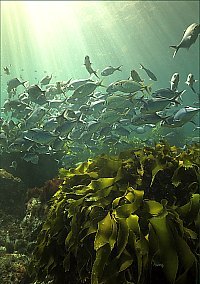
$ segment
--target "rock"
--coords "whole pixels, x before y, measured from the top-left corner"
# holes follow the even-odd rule
[[[15,177],[10,173],[3,169],[0,169],[0,185],[1,183],[0,192],[0,208],[7,214],[14,215],[12,216],[19,217],[23,217],[25,213],[25,203],[26,189],[25,185],[20,178],[16,177]]]

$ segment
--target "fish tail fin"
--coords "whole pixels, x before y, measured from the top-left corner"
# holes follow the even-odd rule
[[[165,125],[163,124],[166,123],[167,125],[171,125],[170,124],[168,119],[172,117],[169,115],[164,117],[159,117],[162,119],[161,122],[161,126]]]
[[[175,102],[176,106],[178,104],[180,104],[177,100],[179,97],[180,99],[180,101],[183,102],[182,96],[186,91],[187,90],[182,90],[184,91],[176,92],[177,93],[173,99],[172,97],[172,101]]]
[[[26,83],[29,81],[25,80],[27,81],[23,81],[21,84],[26,88],[25,82]]]
[[[179,97],[180,95],[180,97],[187,91],[185,90],[179,92],[175,92],[176,94],[174,98],[172,99],[175,99]]]
[[[148,86],[145,86],[144,88],[147,93],[150,94]]]
[[[171,45],[170,47],[175,49],[173,56],[173,58],[174,58],[176,54],[179,49],[179,47],[175,45]]]
[[[151,89],[152,84],[151,84],[147,86],[144,86],[144,90],[148,93],[147,94],[151,95],[152,91],[152,87]]]
[[[97,75],[97,71],[94,71],[93,69],[93,74],[98,78],[100,77]]]
[[[116,70],[121,71],[123,70],[119,69],[124,65],[121,65],[117,67]]]
[[[145,99],[144,100],[145,95],[143,94],[138,100],[138,101],[143,103],[145,106],[147,103]]]
[[[98,82],[97,85],[103,87],[107,88],[108,87],[102,84],[103,80],[102,80]]]

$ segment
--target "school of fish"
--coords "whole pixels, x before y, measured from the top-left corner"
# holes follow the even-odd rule
[[[191,90],[199,98],[194,85],[197,81],[192,73],[188,73],[185,83],[185,90],[178,90],[180,75],[176,72],[172,75],[169,86],[152,91],[152,85],[140,77],[147,76],[152,82],[160,79],[150,70],[140,63],[140,72],[134,69],[130,71],[130,78],[123,78],[123,65],[117,66],[107,66],[99,72],[94,69],[89,56],[87,54],[84,59],[84,65],[89,77],[84,79],[71,79],[50,83],[53,79],[52,75],[47,75],[37,84],[33,84],[27,80],[21,80],[21,78],[12,78],[7,81],[7,98],[2,105],[0,123],[1,127],[0,138],[0,152],[20,152],[23,160],[37,165],[41,154],[50,155],[60,152],[62,157],[58,162],[62,165],[67,166],[95,155],[103,153],[115,153],[130,147],[129,141],[135,135],[140,135],[152,130],[159,126],[167,128],[179,128],[193,120],[200,110],[199,104],[195,105],[184,105],[184,99]],[[179,48],[189,48],[196,40],[199,33],[199,25],[194,23],[187,28],[180,43],[171,47],[175,49],[174,58]],[[105,86],[103,81],[106,76],[112,78],[113,72],[118,72],[122,78]],[[6,66],[2,69],[6,75],[11,76],[10,66]],[[17,167],[14,160],[11,167]]]

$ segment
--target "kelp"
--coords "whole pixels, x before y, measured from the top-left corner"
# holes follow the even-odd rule
[[[149,283],[154,283],[154,272],[158,267],[162,269],[166,283],[177,284],[195,283],[197,272],[197,255],[198,243],[197,234],[200,222],[200,197],[198,189],[200,175],[199,168],[199,149],[197,145],[193,145],[185,151],[164,143],[160,143],[152,147],[145,147],[141,149],[135,149],[121,153],[118,157],[110,157],[105,155],[81,164],[74,169],[60,169],[60,178],[63,182],[59,189],[52,198],[48,216],[39,236],[30,268],[30,273],[39,280],[44,280],[50,275],[55,283],[89,283],[93,284],[132,283],[144,284]]]

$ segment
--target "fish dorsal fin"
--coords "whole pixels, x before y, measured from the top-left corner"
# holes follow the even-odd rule
[[[188,112],[188,110],[190,107],[191,106],[186,106],[185,109],[186,112]]]

